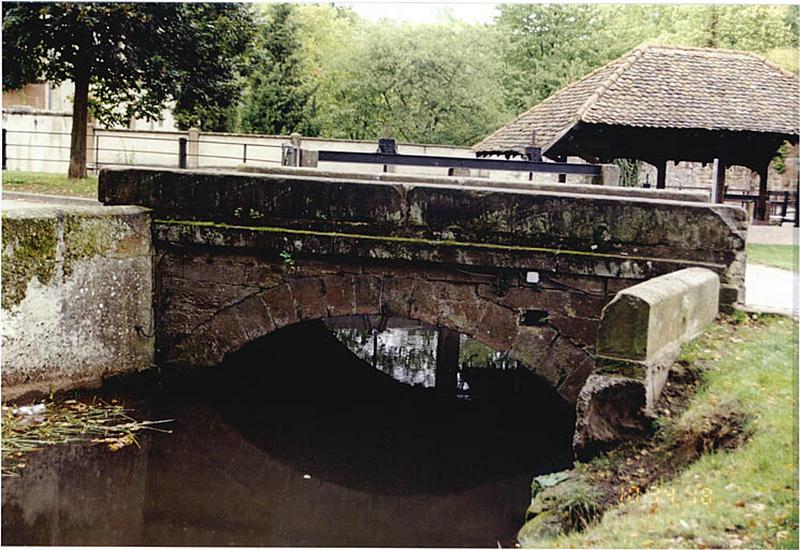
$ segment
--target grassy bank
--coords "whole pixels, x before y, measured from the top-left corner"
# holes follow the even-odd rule
[[[3,171],[2,176],[3,189],[7,191],[14,191],[47,194],[53,194],[93,198],[97,198],[97,185],[98,181],[96,176],[92,176],[79,180],[70,180],[66,175],[36,172],[12,171]]]
[[[684,352],[683,362],[698,368],[700,379],[698,389],[689,400],[683,413],[661,420],[656,439],[661,438],[660,449],[682,449],[686,442],[670,440],[724,429],[724,422],[712,427],[713,421],[737,416],[745,419],[746,441],[733,450],[707,451],[687,467],[664,476],[669,481],[653,482],[642,495],[638,490],[620,496],[619,504],[606,512],[600,521],[584,530],[549,540],[521,540],[525,546],[558,547],[651,547],[798,548],[797,393],[797,323],[787,318],[761,316],[715,326]],[[630,455],[616,455],[631,464],[635,459]]]
[[[791,270],[797,269],[797,247],[793,245],[777,245],[755,244],[747,244],[747,261],[760,264]]]

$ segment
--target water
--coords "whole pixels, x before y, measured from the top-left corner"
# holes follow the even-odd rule
[[[2,479],[2,544],[80,545],[413,546],[482,547],[511,546],[523,522],[532,476],[569,467],[572,412],[549,388],[525,370],[509,370],[474,378],[471,399],[445,398],[420,383],[416,386],[401,383],[356,357],[319,322],[288,327],[245,348],[216,368],[182,372],[149,373],[103,389],[100,395],[122,399],[141,418],[174,418],[174,434],[149,434],[141,439],[142,447],[111,452],[101,447],[54,448],[29,455],[22,477]]]

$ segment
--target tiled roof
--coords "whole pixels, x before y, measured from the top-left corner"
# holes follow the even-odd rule
[[[729,50],[655,46],[643,46],[608,64],[552,95],[472,147],[477,153],[524,153],[524,147],[529,146],[532,133],[536,131],[536,145],[545,152],[578,122],[638,127],[696,129],[762,132],[791,135],[799,135],[800,82],[796,76],[752,53]]]

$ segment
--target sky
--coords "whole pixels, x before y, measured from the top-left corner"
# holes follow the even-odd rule
[[[336,2],[337,5],[346,5],[352,7],[355,12],[364,17],[373,20],[378,20],[382,18],[421,23],[428,23],[435,22],[444,10],[450,10],[454,16],[469,23],[490,23],[494,17],[497,4],[493,3],[472,2],[373,2]]]

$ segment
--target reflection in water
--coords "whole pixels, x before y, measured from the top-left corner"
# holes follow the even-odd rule
[[[173,435],[151,434],[142,439],[142,449],[130,448],[114,453],[98,447],[59,448],[31,454],[22,477],[3,479],[2,544],[333,546],[482,546],[511,545],[523,520],[531,476],[569,466],[572,412],[550,389],[523,369],[497,372],[511,383],[473,380],[473,400],[448,399],[428,389],[401,384],[357,358],[319,322],[289,327],[250,345],[216,368],[141,376],[120,386],[104,388],[105,397],[118,397],[137,409],[139,417],[175,418]]]
[[[326,323],[332,333],[358,357],[396,380],[413,386],[434,387],[436,380],[436,359],[438,335],[436,328],[418,322],[395,318],[368,317],[333,318]],[[503,378],[484,369],[509,370],[518,368],[516,361],[510,359],[506,353],[498,352],[464,335],[460,335],[458,389],[462,397],[469,398],[471,394],[469,380],[479,378],[485,380],[490,377]]]

